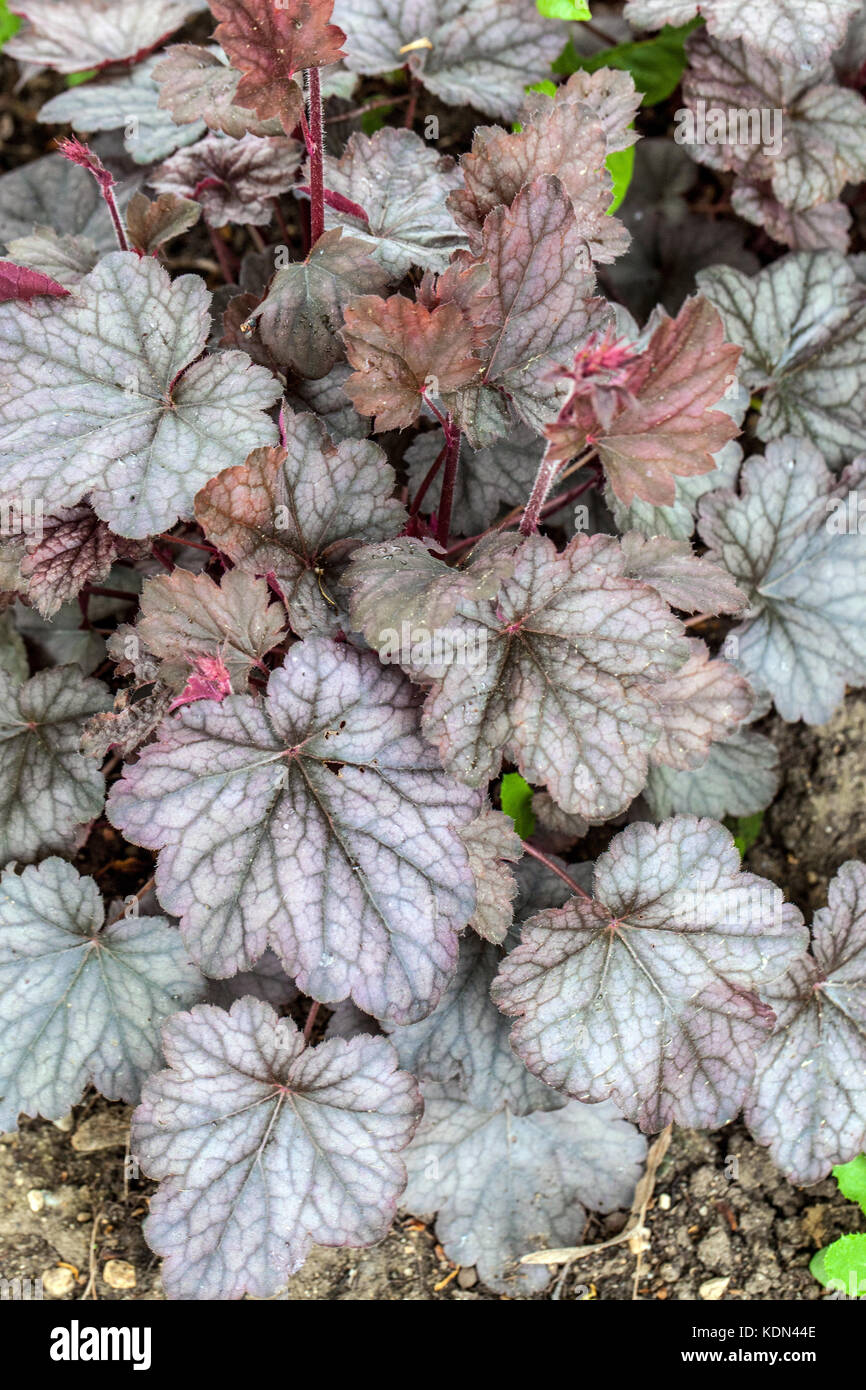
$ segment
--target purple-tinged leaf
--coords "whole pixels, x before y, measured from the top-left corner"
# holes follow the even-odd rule
[[[555,416],[566,391],[553,375],[556,368],[572,356],[578,343],[604,323],[609,312],[604,300],[593,297],[595,280],[586,245],[569,198],[558,179],[547,174],[524,186],[509,208],[496,207],[485,220],[481,248],[474,262],[465,252],[458,256],[458,266],[489,265],[490,281],[477,290],[467,308],[473,322],[488,336],[482,352],[483,368],[479,389],[482,397],[494,391],[504,393],[522,418],[538,431]],[[456,416],[473,447],[483,447],[508,430],[503,422],[491,430],[485,417],[485,407],[474,391],[459,394],[455,403]]]
[[[471,151],[462,157],[460,167],[463,185],[449,196],[448,205],[477,250],[485,218],[499,205],[511,206],[523,186],[542,175],[556,175],[572,203],[578,230],[596,262],[610,262],[627,249],[630,238],[620,221],[606,214],[613,196],[613,181],[604,163],[610,148],[598,114],[577,95],[571,96],[573,79],[559,91],[556,102],[546,97],[519,132],[511,133],[492,126],[476,129]],[[626,74],[615,75],[628,80],[634,95],[634,83]]]
[[[346,440],[334,446],[322,422],[310,414],[296,415],[287,408],[282,415],[285,446],[255,450],[244,463],[213,478],[196,497],[196,515],[208,538],[242,570],[261,575],[273,575],[284,598],[293,630],[302,636],[334,630],[347,624],[342,573],[347,559],[360,542],[398,533],[406,520],[403,506],[391,497],[395,476],[382,450],[370,440]]]
[[[736,585],[727,571],[703,557],[697,556],[689,543],[662,536],[646,537],[638,531],[629,531],[622,537],[621,544],[626,560],[626,576],[651,586],[674,608],[687,613],[740,614],[747,604],[746,596]]]
[[[26,22],[15,36],[5,41],[4,54],[21,62],[71,73],[107,67],[117,63],[140,61],[203,6],[196,0],[149,0],[145,6],[137,0],[15,0],[13,12],[24,16]]]
[[[653,765],[668,766],[682,771],[699,767],[705,762],[712,743],[733,735],[751,713],[754,701],[753,692],[745,679],[721,658],[711,659],[705,643],[693,637],[690,641],[691,653],[688,661],[653,692],[661,708],[662,734],[650,753]]]
[[[835,1164],[847,1162],[866,1148],[866,865],[850,860],[842,865],[828,889],[828,906],[815,914],[812,932],[812,955],[796,959],[785,976],[766,995],[777,1015],[777,1029],[758,1054],[754,1082],[745,1106],[745,1120],[758,1142],[769,1146],[772,1158],[793,1183],[810,1184],[824,1178]]]
[[[280,120],[259,121],[253,111],[236,103],[235,97],[242,74],[229,66],[220,49],[215,46],[208,48],[185,43],[174,45],[162,54],[153,71],[153,80],[159,88],[158,106],[168,112],[175,123],[180,125],[199,124],[237,139],[247,134],[262,136],[278,136],[283,132]]]
[[[813,68],[844,41],[848,19],[858,10],[860,0],[762,0],[757,4],[745,4],[740,0],[627,0],[625,16],[635,27],[655,29],[667,24],[682,25],[700,14],[706,21],[709,32],[721,40],[745,39],[756,50],[807,69]]]
[[[101,682],[86,678],[74,667],[60,666],[40,672],[21,685],[0,671],[0,742],[4,746],[0,771],[0,863],[34,860],[43,854],[68,849],[70,831],[101,813],[105,791],[104,777],[96,765],[77,751],[84,719],[111,706],[109,693]]]
[[[380,667],[376,656],[319,638],[296,644],[270,679],[266,701],[235,695],[219,704],[199,703],[180,710],[113,789],[108,814],[131,841],[160,849],[156,889],[165,908],[178,916],[190,951],[208,973],[219,978],[247,968],[270,944],[303,991],[328,1004],[350,996],[369,1014],[401,1022],[423,1017],[434,1007],[455,967],[457,932],[472,918],[475,905],[474,880],[458,830],[479,812],[479,797],[446,776],[420,736],[416,694],[404,677]]]
[[[766,441],[787,433],[803,435],[819,447],[830,465],[835,468],[866,447],[866,423],[858,401],[866,368],[866,308],[863,304],[863,289],[852,264],[835,251],[795,252],[775,261],[752,278],[731,267],[717,267],[698,274],[699,287],[721,312],[727,336],[744,349],[738,370],[744,386],[763,397],[756,427],[757,438]]]
[[[120,691],[116,696],[112,710],[94,715],[84,726],[80,742],[81,751],[89,757],[100,760],[104,759],[110,751],[116,751],[126,758],[151,737],[167,715],[173,700],[174,690],[159,683],[147,693],[141,694],[136,689]]]
[[[768,444],[765,456],[752,456],[743,466],[739,494],[725,490],[709,494],[701,500],[699,530],[712,559],[724,565],[746,592],[750,602],[745,621],[732,632],[737,644],[735,663],[757,689],[769,691],[783,719],[825,724],[842,699],[846,684],[866,684],[866,634],[862,620],[863,593],[866,582],[866,538],[856,526],[858,492],[849,490],[853,472],[836,481],[815,446],[791,435]]]
[[[531,811],[536,823],[537,839],[546,847],[566,850],[585,837],[589,829],[589,823],[584,817],[564,812],[547,792],[536,792],[531,797]]]
[[[470,933],[461,942],[457,972],[436,1009],[425,1020],[387,1030],[403,1067],[422,1081],[445,1084],[477,1109],[488,1110],[506,1105],[514,1115],[561,1108],[566,1102],[558,1092],[538,1081],[512,1051],[509,1041],[510,1023],[491,1001],[490,989],[504,954],[498,948]]]
[[[477,898],[476,909],[470,924],[476,933],[489,943],[502,944],[512,925],[517,886],[513,873],[506,865],[519,861],[523,853],[523,843],[516,833],[511,819],[486,803],[481,814],[461,830],[460,835],[468,851],[470,864],[475,877]]]
[[[697,769],[681,770],[661,765],[651,767],[642,795],[655,819],[661,822],[677,812],[717,819],[753,815],[765,809],[775,797],[780,781],[779,754],[771,740],[745,727],[723,741],[713,743],[705,762]]]
[[[71,87],[49,100],[39,111],[38,119],[45,124],[70,124],[80,132],[123,130],[124,149],[137,164],[148,164],[164,159],[180,148],[200,139],[206,132],[205,124],[199,121],[194,125],[179,125],[158,104],[159,93],[153,74],[162,57],[157,55],[127,71]]]
[[[675,478],[675,499],[670,506],[656,506],[636,498],[627,506],[618,499],[609,486],[605,490],[605,501],[610,508],[617,527],[623,534],[636,529],[647,537],[668,536],[675,540],[688,541],[694,533],[699,500],[704,494],[722,488],[735,488],[742,460],[742,448],[737,441],[729,441],[714,457],[715,469],[705,474]],[[723,408],[721,401],[718,408]]]
[[[106,926],[104,908],[96,882],[59,858],[48,858],[38,867],[25,868],[20,875],[9,867],[0,878],[0,1017],[5,1039],[0,1072],[0,1125],[6,1130],[16,1129],[19,1113],[58,1120],[77,1104],[90,1084],[110,1100],[138,1101],[142,1082],[161,1062],[160,1024],[167,1016],[196,1002],[204,993],[204,980],[188,959],[179,934],[161,917],[128,916]]]
[[[610,1097],[645,1130],[657,1130],[672,1122],[714,1129],[736,1116],[751,1080],[756,1046],[770,1029],[774,1016],[755,993],[778,975],[809,939],[798,910],[783,903],[781,891],[765,880],[739,871],[739,856],[730,833],[713,821],[680,816],[657,827],[635,823],[617,836],[596,864],[592,900],[573,898],[563,908],[540,913],[524,925],[521,944],[504,960],[492,992],[495,1003],[517,1019],[511,1037],[516,1052],[539,1078],[579,1100],[598,1101]]]
[[[739,216],[764,229],[770,237],[794,250],[809,250],[832,249],[844,254],[848,251],[852,219],[850,209],[841,201],[821,203],[801,211],[793,211],[785,207],[774,197],[769,184],[748,184],[739,181],[731,192],[731,206]]]
[[[339,442],[345,439],[364,439],[370,434],[370,419],[361,416],[355,411],[344,389],[346,381],[351,374],[351,369],[347,362],[339,362],[326,377],[316,380],[296,378],[288,383],[285,397],[287,405],[297,413],[313,413],[321,419],[333,440]]]
[[[364,218],[326,203],[325,226],[342,226],[369,245],[375,259],[392,278],[399,279],[413,266],[443,273],[453,252],[467,244],[445,202],[449,193],[460,186],[461,179],[452,158],[444,156],[411,131],[386,126],[371,137],[355,132],[350,138],[340,159],[326,157],[324,177],[327,189],[363,210]]]
[[[518,115],[527,85],[549,77],[550,65],[562,50],[566,35],[565,27],[540,17],[533,0],[396,0],[336,0],[333,17],[345,32],[348,55],[345,64],[353,71],[366,75],[387,73],[404,64],[440,101],[459,106],[470,106],[487,114],[512,119]]]
[[[343,311],[352,299],[361,295],[377,295],[385,291],[390,277],[371,256],[369,245],[356,237],[347,235],[338,227],[324,233],[304,260],[278,270],[271,283],[266,297],[249,317],[248,323],[257,322],[262,341],[280,367],[290,369],[303,377],[318,379],[325,377],[345,353],[339,333],[343,326]]]
[[[239,1299],[246,1291],[262,1299],[274,1294],[303,1263],[312,1244],[366,1246],[385,1237],[407,1177],[399,1154],[412,1138],[422,1109],[414,1078],[396,1069],[396,1055],[384,1038],[333,1039],[310,1049],[290,1019],[280,1019],[267,1003],[244,998],[227,1013],[207,1004],[175,1017],[162,1030],[168,1069],[149,1079],[133,1119],[131,1146],[146,1172],[164,1183],[151,1203],[146,1235],[154,1250],[165,1257],[163,1278],[170,1297],[212,1300]]]
[[[476,353],[480,341],[475,327],[455,303],[440,304],[432,310],[399,294],[385,299],[367,295],[351,302],[345,309],[342,334],[350,364],[355,370],[344,386],[357,411],[375,418],[377,432],[414,425],[421,412],[425,390],[436,396],[458,390],[477,376],[482,365]]]
[[[133,195],[126,211],[126,228],[132,243],[136,248],[146,254],[151,254],[168,241],[190,230],[198,221],[201,214],[201,205],[171,193],[163,193],[153,202],[140,192]]]
[[[507,1107],[480,1111],[456,1096],[449,1087],[425,1086],[425,1117],[407,1156],[410,1181],[402,1203],[415,1214],[436,1217],[436,1233],[451,1261],[475,1268],[488,1287],[518,1296],[540,1291],[551,1279],[545,1266],[516,1266],[521,1256],[541,1247],[554,1248],[580,1239],[589,1210],[605,1212],[630,1207],[645,1151],[645,1140],[611,1105],[587,1106],[574,1102],[557,1111],[520,1116]]]
[[[866,102],[858,92],[838,86],[826,67],[810,72],[755,52],[750,42],[720,43],[703,31],[692,36],[687,45],[688,64],[683,81],[683,97],[689,117],[678,136],[694,159],[717,169],[730,170],[749,183],[768,181],[779,204],[800,212],[838,197],[846,183],[866,178]],[[717,140],[709,124],[717,110],[723,112],[725,139]],[[702,138],[696,122],[703,112],[707,138]],[[762,119],[762,113],[771,113],[772,126]]]
[[[65,508],[44,519],[39,536],[26,542],[20,573],[26,582],[26,594],[45,618],[51,618],[63,604],[76,597],[85,584],[105,579],[118,557],[139,559],[142,547],[114,535],[106,525],[96,517],[89,505],[83,503],[71,508]]]
[[[190,516],[195,492],[215,473],[244,457],[252,448],[276,441],[276,428],[263,412],[279,395],[276,379],[238,352],[201,358],[208,332],[210,296],[201,278],[189,274],[173,281],[154,259],[118,252],[106,256],[69,299],[0,306],[0,343],[8,371],[0,388],[0,445],[4,453],[5,489],[26,499],[40,499],[46,509],[74,505],[87,493],[98,516],[121,536],[142,537],[173,525],[179,515]]]
[[[601,124],[605,135],[608,153],[630,148],[641,137],[632,129],[633,121],[642,102],[642,95],[636,88],[634,79],[630,72],[610,67],[603,67],[592,73],[580,69],[550,95],[544,90],[529,90],[525,98],[523,112],[528,119],[536,119],[541,114],[548,113],[557,104],[580,102],[589,107]]]
[[[93,270],[99,258],[99,253],[94,243],[85,237],[60,236],[50,227],[36,227],[32,234],[12,239],[8,249],[11,259],[56,281],[68,290],[74,290],[83,278]]]
[[[209,980],[207,1002],[229,1010],[237,1000],[248,997],[263,1001],[277,1009],[293,1003],[298,995],[297,988],[285,973],[278,959],[269,949],[251,968],[227,979]]]
[[[214,37],[222,46],[231,64],[243,74],[235,94],[238,105],[250,108],[262,119],[279,118],[286,132],[291,132],[298,123],[303,109],[303,96],[294,76],[305,69],[333,64],[344,57],[342,45],[346,35],[330,21],[333,0],[208,0],[214,15],[219,21]]]
[[[142,590],[140,615],[133,629],[121,629],[111,638],[108,650],[114,654],[134,637],[145,652],[159,660],[158,678],[177,690],[184,688],[193,666],[202,658],[219,658],[226,668],[234,691],[244,691],[251,668],[260,665],[262,657],[286,637],[285,612],[280,602],[271,603],[268,583],[238,569],[225,572],[218,584],[206,574],[195,575],[178,567],[171,573],[146,580]]]
[[[357,1008],[349,999],[336,1006],[326,1026],[325,1039],[338,1038],[348,1040],[360,1036],[381,1036],[377,1021]]]
[[[158,192],[171,192],[200,203],[206,223],[218,227],[230,223],[260,226],[270,222],[273,215],[272,199],[292,187],[299,166],[301,147],[297,141],[283,137],[264,137],[248,134],[237,140],[211,132],[196,143],[174,154],[149,176],[149,183]]]
[[[41,271],[34,270],[7,260],[0,259],[0,302],[13,301],[29,301],[40,296],[63,297],[68,296],[69,290]]]
[[[484,538],[463,560],[460,567],[450,567],[431,553],[426,543],[408,536],[364,547],[354,555],[344,575],[345,586],[351,591],[350,613],[353,629],[362,632],[368,643],[378,651],[381,659],[395,661],[410,672],[417,666],[422,673],[431,660],[430,651],[413,654],[414,643],[430,642],[447,627],[462,600],[472,602],[493,599],[514,568],[512,556],[518,542],[516,536],[502,534]]]
[[[697,295],[687,300],[675,319],[658,309],[651,323],[652,331],[642,351],[623,348],[632,354],[620,369],[604,370],[604,339],[597,344],[599,362],[582,363],[582,352],[575,359],[572,389],[555,423],[547,426],[551,458],[565,462],[590,444],[597,450],[613,493],[627,505],[636,497],[655,506],[673,504],[676,495],[675,477],[708,473],[715,468],[714,454],[738,432],[729,414],[714,408],[735,378],[740,349],[725,341],[721,316],[709,301]],[[608,408],[602,409],[596,396],[585,389],[595,378],[612,395]]]
[[[577,535],[562,554],[542,536],[527,537],[517,552],[514,576],[503,583],[496,603],[461,603],[450,625],[477,659],[431,667],[427,674],[434,682],[424,713],[424,733],[437,744],[446,767],[476,786],[497,774],[504,756],[512,760],[530,784],[547,787],[562,809],[590,818],[610,818],[624,809],[645,783],[649,752],[661,731],[653,689],[683,664],[690,652],[679,623],[656,591],[624,577],[625,558],[618,542],[609,537]]]

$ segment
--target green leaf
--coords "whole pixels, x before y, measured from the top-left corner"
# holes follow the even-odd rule
[[[0,0],[0,47],[19,30],[22,21],[20,16],[10,13],[7,0]]]
[[[860,1298],[866,1297],[866,1234],[856,1233],[843,1236],[816,1254],[810,1263],[810,1271],[817,1280],[825,1286],[839,1292],[847,1297]]]
[[[733,833],[736,846],[742,858],[756,842],[760,833],[764,817],[764,811],[749,816],[737,817],[728,817],[724,822],[727,828]]]
[[[620,206],[627,192],[633,174],[635,158],[635,146],[631,146],[625,149],[612,152],[606,156],[605,164],[613,179],[613,194],[611,203],[607,210],[608,214],[613,214]]]
[[[578,21],[588,20],[592,18],[587,0],[536,0],[537,9],[542,16],[554,19]]]
[[[364,112],[360,119],[361,129],[366,136],[370,137],[384,127],[386,119],[394,108],[390,106],[385,106]]]
[[[66,78],[66,84],[69,88],[84,84],[97,75],[97,69],[93,69],[69,74]]]
[[[527,839],[535,831],[535,818],[531,808],[533,792],[531,787],[519,773],[505,773],[502,778],[500,790],[500,800],[502,811],[513,819],[515,829],[522,839]]]
[[[866,1155],[860,1155],[847,1163],[833,1168],[833,1173],[842,1194],[848,1199],[859,1204],[866,1215]]]
[[[626,43],[589,55],[578,53],[571,40],[553,66],[554,73],[570,74],[580,69],[593,73],[606,66],[630,72],[638,89],[644,93],[643,104],[650,106],[666,99],[678,86],[686,62],[684,48],[685,40],[700,21],[696,20],[678,28],[667,26],[653,39]]]

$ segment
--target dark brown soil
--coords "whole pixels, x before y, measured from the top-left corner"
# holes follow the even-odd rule
[[[639,1265],[627,1241],[577,1261],[560,1281],[556,1270],[543,1297],[630,1300],[657,1299],[797,1300],[819,1298],[822,1291],[807,1269],[813,1252],[848,1230],[866,1230],[866,1218],[840,1196],[832,1179],[803,1190],[788,1183],[738,1123],[712,1134],[679,1131],[662,1163],[647,1217],[649,1240]],[[21,1133],[0,1139],[0,1270],[4,1279],[46,1279],[46,1290],[69,1269],[67,1299],[162,1299],[158,1262],[144,1243],[141,1226],[154,1185],[124,1175],[127,1108],[92,1098],[79,1107],[68,1132],[46,1122],[23,1122]],[[779,883],[808,914],[825,901],[827,884],[842,861],[866,854],[866,695],[850,694],[830,724],[815,730],[770,719],[764,727],[777,741],[783,760],[783,784],[748,859],[750,867]],[[456,1270],[444,1256],[432,1230],[403,1215],[382,1244],[365,1251],[316,1249],[283,1296],[295,1300],[382,1300],[497,1299],[469,1269]],[[574,1232],[575,1244],[607,1241],[624,1227],[627,1214],[619,1213]],[[103,1275],[109,1261],[123,1261],[135,1271],[135,1287],[112,1288]],[[104,1146],[82,1151],[82,1141]]]

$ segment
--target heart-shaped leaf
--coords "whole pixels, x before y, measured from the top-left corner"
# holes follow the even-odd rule
[[[142,1082],[161,1062],[160,1024],[167,1016],[196,1002],[204,993],[204,980],[188,959],[179,934],[161,917],[126,916],[108,926],[97,884],[59,858],[50,858],[18,875],[10,867],[0,877],[0,1018],[6,1039],[0,1070],[0,1125],[7,1130],[16,1128],[19,1112],[58,1120],[80,1101],[90,1083],[111,1100],[137,1101]]]
[[[149,1208],[147,1240],[165,1259],[163,1277],[170,1297],[226,1301],[247,1293],[267,1299],[302,1265],[312,1244],[366,1246],[385,1236],[407,1177],[399,1154],[413,1136],[422,1107],[413,1078],[397,1069],[394,1050],[385,1038],[334,1039],[308,1049],[299,1030],[265,1003],[247,998],[235,1003],[228,1013],[207,1004],[175,1016],[162,1031],[169,1068],[150,1079],[134,1116],[131,1146],[146,1172],[164,1182]]]
[[[635,27],[655,29],[667,24],[682,25],[700,14],[706,21],[709,32],[723,40],[745,39],[754,49],[805,68],[814,66],[843,42],[849,17],[857,11],[859,0],[761,0],[760,5],[745,6],[738,0],[627,0],[625,15]]]
[[[319,637],[291,647],[284,666],[272,674],[265,702],[245,695],[183,708],[112,789],[108,816],[134,842],[161,849],[156,888],[164,907],[178,916],[191,953],[208,973],[219,978],[249,967],[270,943],[301,989],[327,1003],[351,996],[368,1014],[403,1022],[424,1016],[433,1008],[455,967],[457,932],[470,920],[475,906],[474,882],[458,830],[478,813],[480,798],[446,776],[420,737],[415,693],[402,675],[380,667],[376,656]],[[242,828],[235,808],[244,806]]]
[[[298,142],[284,137],[262,137],[247,133],[237,141],[218,133],[210,133],[196,143],[176,153],[149,176],[149,183],[158,192],[170,192],[201,203],[205,221],[214,226],[222,226],[230,222],[242,225],[266,225],[273,217],[273,199],[292,186],[298,169],[301,148]]]

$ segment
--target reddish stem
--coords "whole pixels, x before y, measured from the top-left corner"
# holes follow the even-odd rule
[[[311,210],[311,244],[315,245],[325,230],[324,213],[324,125],[319,68],[311,67],[307,71],[308,125],[308,144],[310,163]]]
[[[212,247],[219,263],[222,275],[226,283],[230,284],[234,282],[235,268],[229,250],[214,227],[207,223],[206,224]]]
[[[305,1042],[309,1040],[320,1008],[319,1002],[313,1002],[307,1015],[304,1026],[303,1037]]]
[[[523,846],[525,852],[542,864],[559,877],[574,890],[575,894],[588,901],[592,901],[591,895],[586,892],[575,880],[555,863],[552,859],[525,840]]]
[[[444,471],[437,523],[437,542],[442,550],[447,550],[457,473],[459,464],[461,437],[461,431],[453,422],[449,413],[445,425],[445,456]]]
[[[425,476],[416,496],[409,509],[410,516],[416,516],[426,493],[438,473],[447,452],[447,443],[442,448]]]

